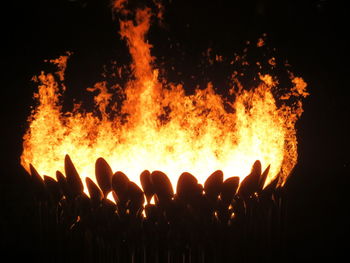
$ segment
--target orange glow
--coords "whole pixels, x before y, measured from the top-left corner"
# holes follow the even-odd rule
[[[224,179],[233,176],[238,176],[242,179],[250,173],[251,167],[256,160],[260,160],[263,170],[271,164],[270,171],[265,186],[279,175],[279,185],[283,185],[297,162],[297,142],[295,124],[302,112],[302,98],[308,95],[306,91],[306,83],[299,77],[290,76],[294,88],[277,98],[272,93],[277,89],[278,79],[269,75],[259,75],[260,86],[246,91],[238,81],[234,80],[238,90],[231,89],[230,93],[237,98],[233,101],[227,101],[215,92],[213,85],[209,82],[205,89],[198,89],[191,95],[186,95],[183,86],[169,83],[166,89],[159,79],[151,52],[152,47],[146,40],[152,14],[150,8],[136,10],[135,20],[120,20],[120,36],[125,39],[132,57],[132,76],[122,91],[126,98],[122,103],[120,115],[112,117],[106,108],[117,108],[106,82],[97,83],[90,91],[99,91],[94,100],[100,114],[84,111],[78,106],[71,112],[62,112],[61,93],[66,89],[62,85],[68,54],[50,62],[58,65],[58,72],[51,74],[42,73],[33,79],[38,82],[38,91],[33,97],[39,102],[29,118],[29,127],[24,136],[21,164],[29,171],[29,164],[33,165],[41,175],[55,176],[56,170],[64,171],[64,156],[69,154],[85,185],[85,177],[89,177],[96,182],[95,173],[95,161],[101,156],[109,163],[113,171],[121,171],[140,186],[140,173],[146,169],[150,171],[159,170],[168,175],[175,190],[178,177],[185,171],[192,173],[202,185],[211,173],[219,169],[224,172]],[[276,101],[283,101],[293,98],[296,102],[292,106],[282,105],[277,108]],[[121,0],[115,2],[115,9],[122,8],[125,2]],[[225,108],[225,104],[230,105],[232,109],[229,113]],[[127,116],[125,121],[121,116]]]

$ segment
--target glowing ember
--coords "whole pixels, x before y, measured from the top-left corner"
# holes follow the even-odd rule
[[[92,90],[100,93],[94,97],[99,114],[83,111],[79,105],[71,112],[63,112],[60,97],[65,88],[62,84],[68,55],[52,61],[58,66],[59,71],[55,74],[41,74],[34,79],[39,83],[37,92],[33,97],[39,102],[29,119],[29,128],[24,136],[23,151],[20,163],[29,171],[29,164],[33,165],[41,175],[55,176],[56,170],[64,171],[64,155],[69,154],[85,184],[85,177],[89,177],[96,182],[94,161],[102,157],[109,163],[113,171],[121,171],[140,186],[140,173],[145,170],[160,170],[168,175],[175,190],[178,177],[185,171],[193,173],[201,184],[215,170],[222,170],[225,178],[233,176],[240,176],[241,180],[250,173],[251,167],[256,160],[260,160],[263,170],[271,165],[266,185],[277,176],[281,177],[278,184],[283,185],[297,161],[297,142],[295,124],[302,112],[301,98],[307,96],[305,83],[301,78],[290,76],[295,88],[275,98],[277,79],[269,75],[259,75],[260,85],[252,90],[237,89],[231,88],[230,93],[235,95],[235,101],[225,101],[214,89],[210,82],[205,89],[197,89],[193,95],[186,95],[182,85],[169,84],[164,85],[165,81],[160,81],[150,52],[151,46],[145,39],[150,26],[151,10],[147,8],[135,10],[135,20],[120,20],[120,36],[126,40],[132,59],[132,75],[122,92],[126,99],[122,102],[120,114],[116,116],[110,114],[106,108],[118,109],[105,82],[97,83]],[[291,106],[283,105],[277,108],[276,101],[285,101],[292,98],[297,102]],[[123,5],[124,1],[116,1],[115,8],[124,10]],[[230,113],[225,109],[224,105],[231,105]],[[258,45],[263,43],[260,39]]]

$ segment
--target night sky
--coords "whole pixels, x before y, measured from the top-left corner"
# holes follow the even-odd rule
[[[166,76],[172,81],[181,81],[190,89],[196,83],[202,85],[209,79],[220,86],[226,83],[221,77],[227,69],[217,66],[212,70],[203,66],[203,52],[211,48],[214,53],[228,57],[243,50],[247,41],[256,42],[265,32],[268,45],[278,60],[288,62],[293,72],[302,77],[308,84],[308,90],[311,94],[305,101],[304,114],[297,124],[299,147],[299,161],[286,186],[288,201],[288,213],[286,223],[287,256],[292,260],[299,261],[303,259],[334,258],[347,253],[347,246],[342,239],[348,237],[350,217],[348,199],[350,168],[349,138],[350,114],[349,79],[350,75],[348,25],[349,8],[336,1],[291,1],[264,0],[248,1],[202,1],[170,0],[164,1],[165,9],[163,26],[154,25],[149,34],[149,40],[154,46],[152,53],[159,59],[155,62],[169,69]],[[19,158],[21,151],[22,137],[26,128],[26,120],[33,104],[32,93],[37,90],[30,79],[44,69],[50,70],[43,60],[58,57],[68,51],[74,52],[68,66],[66,83],[68,87],[65,97],[69,100],[84,100],[84,89],[101,79],[102,68],[115,60],[120,64],[127,63],[130,59],[124,42],[119,39],[117,19],[113,21],[109,1],[75,0],[60,0],[40,1],[35,0],[13,3],[2,11],[9,14],[3,21],[2,40],[5,44],[2,51],[3,76],[5,80],[1,87],[2,136],[1,145],[3,156],[1,191],[2,206],[1,229],[4,234],[3,242],[20,247],[21,237],[14,237],[17,226],[25,222],[19,204],[22,197]],[[176,67],[176,72],[171,70],[171,66]]]

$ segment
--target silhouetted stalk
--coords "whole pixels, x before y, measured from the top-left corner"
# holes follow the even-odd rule
[[[121,172],[113,174],[108,164],[101,157],[96,164],[96,172],[98,176],[98,185],[87,177],[86,182],[90,197],[81,190],[82,183],[70,158],[66,157],[65,161],[67,177],[61,173],[57,173],[58,182],[48,177],[43,181],[35,169],[31,165],[34,199],[36,232],[38,232],[38,248],[43,248],[44,252],[38,256],[43,260],[58,262],[74,261],[95,262],[153,262],[182,262],[186,263],[225,262],[229,259],[236,262],[246,262],[262,260],[270,261],[276,258],[285,245],[283,242],[285,233],[286,200],[283,188],[276,189],[276,179],[263,190],[261,186],[266,178],[268,169],[262,175],[259,163],[254,164],[250,177],[239,187],[239,177],[232,177],[223,181],[223,174],[219,171],[213,173],[202,188],[197,181],[190,173],[183,173],[175,195],[169,180],[165,174],[159,171],[142,173],[142,183],[147,189],[147,195]],[[105,197],[111,190],[116,203],[112,202]],[[156,205],[150,205],[150,200],[153,196],[156,201]],[[147,218],[141,215],[145,208]],[[146,196],[147,206],[143,205]]]

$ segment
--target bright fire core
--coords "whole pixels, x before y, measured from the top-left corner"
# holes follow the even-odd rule
[[[278,97],[273,95],[278,85],[277,77],[259,74],[260,85],[247,91],[235,80],[236,85],[230,89],[230,93],[235,95],[235,101],[228,101],[215,92],[214,86],[210,82],[205,89],[198,89],[191,95],[186,95],[183,87],[160,79],[151,52],[151,46],[146,39],[152,13],[149,8],[136,10],[134,20],[120,19],[120,36],[125,39],[132,58],[131,68],[133,72],[124,88],[109,87],[107,82],[96,83],[94,87],[87,90],[98,93],[94,99],[99,112],[86,112],[79,105],[71,112],[63,112],[61,96],[65,89],[64,82],[64,73],[68,56],[63,56],[51,62],[56,64],[59,70],[54,74],[42,73],[34,79],[38,82],[38,91],[33,97],[39,102],[29,119],[29,127],[24,136],[23,151],[20,162],[29,172],[29,164],[33,165],[40,174],[54,177],[57,170],[64,171],[64,156],[69,154],[83,181],[88,177],[95,181],[95,161],[102,156],[110,165],[113,171],[121,171],[140,186],[140,173],[145,170],[159,170],[165,172],[171,181],[175,190],[178,177],[185,171],[192,173],[202,184],[214,170],[223,170],[225,178],[238,175],[242,179],[250,173],[251,167],[256,160],[260,160],[263,168],[272,165],[265,185],[278,176],[282,186],[297,162],[297,142],[295,124],[302,113],[302,98],[307,96],[306,83],[300,78],[289,74],[293,86],[288,92]],[[121,105],[116,105],[110,90],[119,91],[125,98]],[[277,107],[276,101],[284,102],[291,99],[295,101],[291,106],[284,103]],[[109,113],[108,109],[121,109],[117,115]]]

